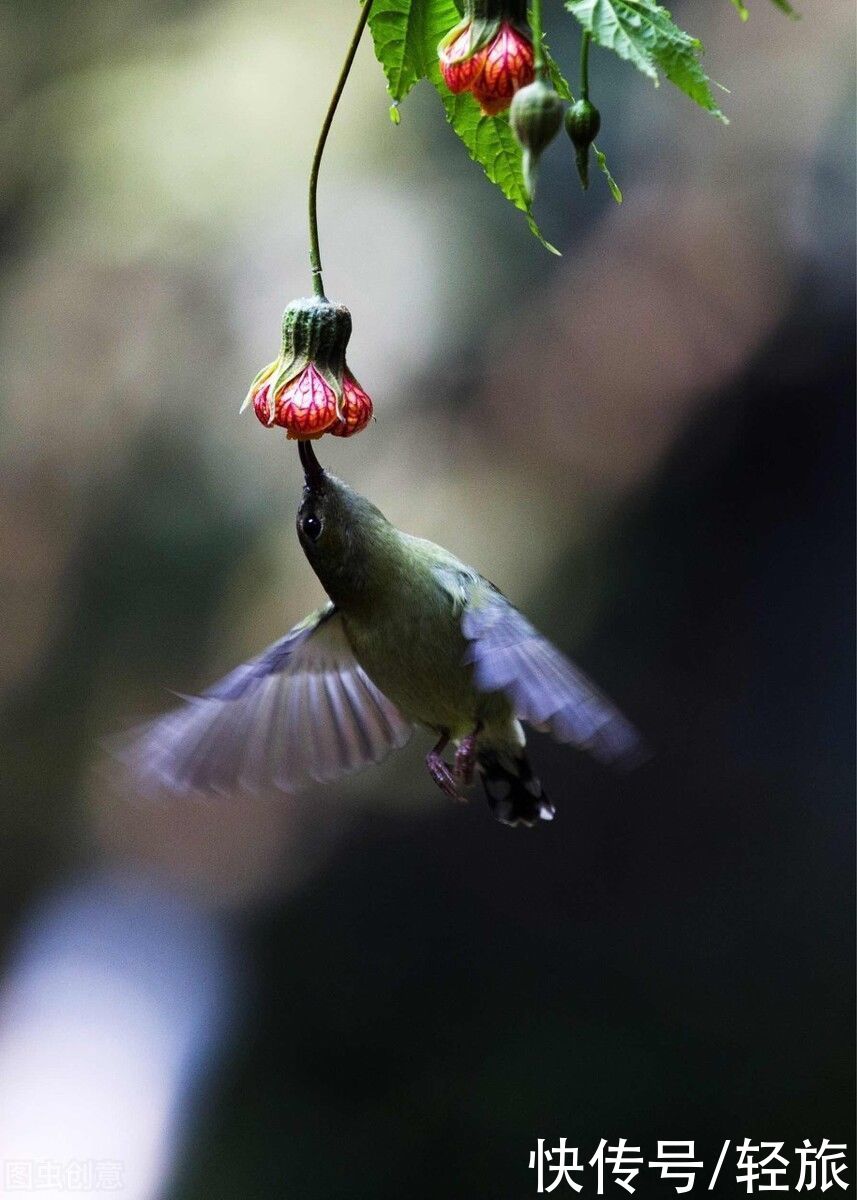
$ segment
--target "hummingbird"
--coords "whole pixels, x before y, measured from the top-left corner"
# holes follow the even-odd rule
[[[171,794],[232,794],[245,789],[294,791],[314,783],[325,783],[379,761],[406,743],[417,726],[429,730],[436,740],[425,761],[430,777],[449,798],[462,801],[476,774],[480,775],[492,813],[503,824],[532,826],[556,814],[528,760],[523,723],[592,754],[602,762],[628,764],[640,757],[641,740],[631,725],[575,666],[538,631],[492,583],[441,546],[395,529],[377,507],[321,466],[309,441],[298,442],[305,483],[296,521],[299,542],[329,601],[255,658],[240,666],[199,697],[186,697],[182,707],[151,722],[137,735],[128,758],[142,782]]]

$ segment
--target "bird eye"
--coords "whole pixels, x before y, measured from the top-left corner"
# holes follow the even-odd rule
[[[322,527],[321,519],[316,515],[311,513],[304,517],[302,524],[302,528],[304,533],[310,540],[315,541],[320,534]]]

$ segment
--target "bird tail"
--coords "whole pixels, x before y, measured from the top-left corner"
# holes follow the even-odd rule
[[[544,794],[541,783],[535,775],[523,750],[500,750],[489,747],[480,747],[478,755],[478,769],[481,775],[491,811],[500,822],[512,826],[520,824],[533,827],[540,820],[552,820],[556,812]]]

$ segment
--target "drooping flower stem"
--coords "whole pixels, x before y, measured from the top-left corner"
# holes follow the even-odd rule
[[[585,31],[582,36],[580,59],[580,98],[583,100],[589,100],[589,54],[591,39],[591,34]]]
[[[317,189],[320,166],[328,135],[343,91],[355,57],[360,40],[368,19],[373,0],[364,0],[359,20],[351,40],[346,57],[322,126],[312,162],[309,180],[309,217],[310,257],[313,291],[317,297],[324,298],[324,292],[318,230],[317,207]]]
[[[542,9],[541,0],[532,0],[530,11],[530,23],[533,41],[534,61],[534,74],[537,79],[544,79],[546,74],[546,67],[544,55],[542,36]]]

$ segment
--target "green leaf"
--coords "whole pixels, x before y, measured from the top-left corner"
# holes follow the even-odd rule
[[[428,75],[431,66],[437,63],[437,44],[462,17],[454,0],[374,0],[369,20],[376,56],[384,71],[390,95],[394,101],[401,101],[419,80]]]
[[[488,179],[498,187],[512,204],[526,215],[530,229],[546,248],[555,253],[559,252],[544,239],[535,221],[522,173],[522,154],[506,115],[487,116],[482,113],[478,104],[472,96],[466,93],[454,95],[445,88],[438,74],[438,79],[431,78],[441,95],[447,119],[466,147],[471,158],[481,165]]]
[[[598,45],[615,52],[655,82],[659,82],[659,70],[676,86],[704,109],[722,121],[726,121],[712,94],[710,81],[700,66],[699,57],[703,47],[700,41],[680,29],[674,24],[668,11],[653,0],[565,0],[566,6]]]
[[[592,147],[599,168],[605,176],[609,188],[613,197],[617,204],[621,204],[623,200],[623,196],[621,190],[612,175],[607,165],[606,155],[598,149],[593,142]]]
[[[731,2],[738,12],[742,21],[746,21],[749,17],[749,12],[744,3],[743,0],[731,0]]]
[[[438,43],[462,18],[455,0],[374,0],[369,20],[377,57],[384,70],[390,94],[395,104],[403,99],[419,79],[427,78],[440,94],[448,122],[462,140],[472,159],[481,165],[486,175],[525,216],[531,230],[549,251],[559,253],[542,235],[534,218],[523,178],[521,150],[513,134],[506,114],[492,117],[483,115],[477,102],[468,94],[453,95],[446,87],[440,73],[437,54]],[[550,63],[560,95],[568,96],[568,87],[555,65]]]
[[[542,234],[534,217],[530,198],[523,179],[521,149],[511,129],[507,112],[491,117],[482,113],[478,103],[469,93],[451,94],[443,81],[435,52],[429,64],[428,77],[441,96],[447,119],[466,147],[471,158],[481,165],[488,179],[498,187],[512,204],[525,214],[530,230],[546,249],[557,255],[561,254]],[[545,57],[555,89],[565,99],[570,97],[568,85],[545,47]]]
[[[543,51],[551,82],[558,95],[564,100],[573,102],[573,97],[568,83],[562,74],[557,64],[551,55],[543,38]]]

